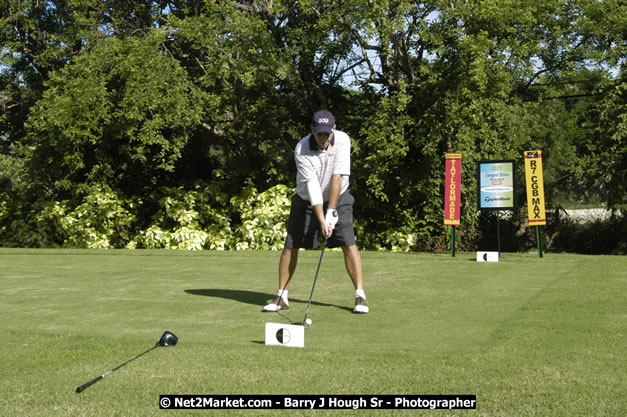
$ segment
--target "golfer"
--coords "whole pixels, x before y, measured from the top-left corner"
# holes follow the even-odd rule
[[[289,308],[288,295],[288,287],[296,268],[299,248],[317,248],[319,233],[328,238],[327,247],[342,247],[346,268],[354,286],[354,313],[369,313],[369,308],[363,287],[362,264],[360,254],[356,245],[353,224],[353,209],[354,197],[348,192],[350,169],[350,137],[345,133],[335,129],[334,115],[327,111],[318,111],[313,116],[310,134],[301,139],[296,146],[294,153],[297,169],[296,184],[296,193],[293,197],[288,224],[288,233],[279,264],[279,287],[276,298],[264,307],[264,311],[271,312]]]

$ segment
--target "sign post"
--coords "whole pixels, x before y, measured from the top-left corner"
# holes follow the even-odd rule
[[[546,218],[543,182],[542,154],[539,149],[534,151],[525,151],[524,154],[526,180],[528,213],[529,225],[535,226],[536,230],[536,237],[539,258],[543,258],[543,239],[540,227],[546,225]]]
[[[451,226],[451,255],[455,258],[456,232],[456,227],[460,225],[461,180],[461,165],[462,157],[461,153],[449,152],[445,153],[445,188],[444,221],[444,225]]]

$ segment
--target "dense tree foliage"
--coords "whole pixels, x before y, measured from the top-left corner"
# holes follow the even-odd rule
[[[543,149],[548,206],[587,202],[606,203],[612,210],[624,206],[627,181],[625,35],[627,8],[620,0],[433,0],[429,1],[321,0],[282,1],[174,0],[125,2],[96,0],[0,0],[0,164],[1,172],[0,243],[15,245],[68,245],[70,229],[59,223],[60,213],[78,213],[102,197],[117,220],[93,236],[114,235],[111,246],[177,246],[149,234],[173,221],[163,203],[182,193],[197,202],[186,208],[198,214],[168,230],[203,230],[215,238],[203,247],[255,247],[235,242],[252,223],[248,201],[256,201],[250,190],[271,190],[278,185],[294,186],[293,145],[306,133],[311,112],[326,107],[336,115],[338,126],[353,138],[352,190],[355,196],[361,246],[425,249],[446,245],[447,234],[442,224],[443,153],[452,150],[464,153],[462,247],[471,248],[479,239],[481,224],[476,209],[475,162],[482,159],[521,158],[524,150]]]

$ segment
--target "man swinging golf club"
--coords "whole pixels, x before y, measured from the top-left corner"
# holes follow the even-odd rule
[[[326,238],[328,247],[342,247],[346,268],[355,288],[355,298],[354,313],[369,313],[369,308],[363,287],[362,264],[360,254],[356,245],[353,224],[353,211],[354,197],[348,192],[350,169],[350,137],[345,133],[335,129],[334,115],[327,111],[318,111],[313,116],[310,134],[301,139],[296,146],[294,153],[297,168],[296,193],[293,197],[288,224],[288,233],[279,264],[279,287],[276,298],[264,307],[264,311],[271,312],[289,308],[288,295],[288,287],[296,268],[299,248],[317,248],[319,232]]]

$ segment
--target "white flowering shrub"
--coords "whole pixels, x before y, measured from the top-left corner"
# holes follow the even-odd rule
[[[151,249],[157,249],[168,248],[171,240],[169,231],[163,230],[158,225],[154,224],[146,229],[138,233],[126,248],[133,249],[140,247]]]
[[[63,246],[71,248],[108,248],[123,247],[130,237],[131,227],[135,220],[135,215],[125,207],[125,201],[116,193],[105,187],[93,186],[84,197],[82,203],[71,210],[67,201],[64,207],[56,208],[59,218],[59,222],[66,237]],[[129,209],[134,207],[131,202]]]
[[[227,250],[232,248],[230,246],[234,238],[230,226],[230,220],[226,215],[216,214],[214,216],[215,223],[211,225],[206,229],[207,233],[207,237],[205,243],[205,248],[212,250]]]
[[[191,190],[187,190],[182,187],[163,189],[164,195],[159,201],[160,210],[153,217],[152,224],[146,229],[139,232],[128,247],[179,249],[191,250],[212,249],[222,250],[227,249],[232,238],[230,227],[230,218],[226,208],[213,208],[211,202],[223,202],[227,198],[212,184],[203,184],[199,183]]]
[[[160,248],[198,250],[202,249],[219,250],[244,250],[251,249],[278,250],[282,248],[286,235],[286,223],[290,207],[290,197],[294,190],[280,184],[259,194],[255,188],[250,186],[243,189],[240,194],[230,199],[230,206],[226,207],[214,208],[211,203],[215,202],[224,203],[225,196],[213,187],[205,184],[189,192],[181,188],[165,190],[166,196],[160,199],[160,210],[153,218],[153,223],[134,237],[131,247]],[[232,218],[240,218],[234,229]]]
[[[289,214],[291,203],[290,199],[295,190],[283,185],[278,185],[258,194],[256,189],[250,186],[245,188],[239,195],[231,199],[231,203],[235,211],[239,213],[241,222],[235,230],[235,241],[233,249],[240,250],[248,249],[263,250],[282,250],[287,233],[286,224]]]
[[[184,226],[177,229],[170,234],[170,244],[169,249],[201,250],[203,249],[207,241],[208,233],[202,230],[195,229],[187,226]]]
[[[158,201],[158,209],[144,228],[138,228],[140,208],[147,203],[136,198],[128,201],[115,192],[105,187],[97,186],[88,187],[73,201],[44,201],[31,207],[9,208],[6,200],[0,200],[1,244],[8,246],[39,247],[156,249],[207,250],[281,250],[286,236],[286,224],[290,208],[290,198],[294,190],[284,185],[278,185],[260,193],[253,187],[246,187],[237,195],[231,198],[222,191],[219,183],[199,183],[193,189],[175,188],[162,188],[159,197],[150,196]]]
[[[104,186],[95,185],[83,187],[75,200],[51,201],[40,200],[28,206],[19,204],[14,205],[9,209],[6,201],[1,204],[3,210],[0,214],[0,245],[5,246],[34,247],[100,248],[117,248],[124,247],[130,239],[132,227],[136,219],[132,212],[134,204],[125,200],[117,193]]]
[[[381,250],[390,250],[394,252],[410,252],[412,248],[417,242],[417,236],[415,233],[398,231],[393,231],[389,230],[385,235],[385,246],[378,249]]]
[[[129,240],[131,227],[136,217],[125,207],[127,203],[116,193],[107,188],[95,185],[86,189],[79,205],[75,206],[70,200],[48,202],[31,210],[22,217],[18,224],[13,224],[14,228],[21,234],[19,241],[23,246],[34,247],[43,247],[60,246],[70,248],[109,248],[122,247]]]

